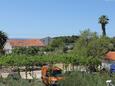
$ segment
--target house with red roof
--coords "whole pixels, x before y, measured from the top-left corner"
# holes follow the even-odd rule
[[[4,46],[4,50],[6,54],[12,53],[12,49],[16,48],[17,47],[28,47],[26,48],[31,47],[44,47],[45,46],[43,42],[39,39],[11,39],[7,40],[7,41]]]
[[[105,56],[105,60],[114,61],[115,61],[115,50],[114,52],[112,51],[108,52]]]
[[[110,66],[113,64],[115,64],[115,51],[109,51],[105,56],[104,61],[103,59],[102,64],[103,68],[107,69],[109,71],[110,70]]]

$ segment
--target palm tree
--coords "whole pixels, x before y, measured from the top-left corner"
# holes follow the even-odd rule
[[[105,27],[107,23],[108,25],[108,20],[109,20],[107,16],[105,15],[103,15],[99,17],[99,22],[101,25],[103,33],[102,32],[103,36],[106,36],[106,28]]]
[[[0,55],[3,51],[3,49],[4,45],[8,38],[5,32],[0,31]]]

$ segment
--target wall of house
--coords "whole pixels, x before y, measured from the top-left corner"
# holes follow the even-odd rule
[[[115,61],[111,61],[105,60],[107,61],[102,61],[102,67],[106,69],[108,71],[110,71],[110,68],[111,64],[115,64]]]
[[[9,42],[6,42],[5,47],[4,45],[4,50],[6,54],[12,53],[12,47]]]

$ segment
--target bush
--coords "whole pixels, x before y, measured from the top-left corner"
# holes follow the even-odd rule
[[[40,82],[42,81],[36,80],[28,80],[20,79],[16,80],[12,78],[8,78],[6,79],[0,78],[0,86],[45,86]]]
[[[106,80],[111,79],[113,80],[111,81],[115,81],[115,79],[114,79],[110,77],[106,74],[105,75],[101,74],[96,73],[98,74],[89,74],[78,72],[72,72],[74,73],[69,74],[71,75],[65,76],[65,80],[64,80],[60,82],[59,81],[60,86],[106,86]]]
[[[12,79],[17,80],[21,79],[21,76],[17,73],[13,73],[8,75],[8,79]]]

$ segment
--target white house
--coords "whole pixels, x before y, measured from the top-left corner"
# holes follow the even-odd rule
[[[102,63],[102,67],[106,69],[108,72],[110,69],[111,64],[115,64],[115,52],[111,51],[109,52],[105,55],[104,61],[103,59]]]
[[[44,47],[45,46],[43,42],[41,40],[37,39],[11,39],[7,40],[7,41],[4,46],[4,50],[6,54],[12,53],[12,49],[16,48],[17,47]]]
[[[12,53],[12,49],[13,49],[9,41],[8,41],[5,43],[4,50],[6,54]]]

